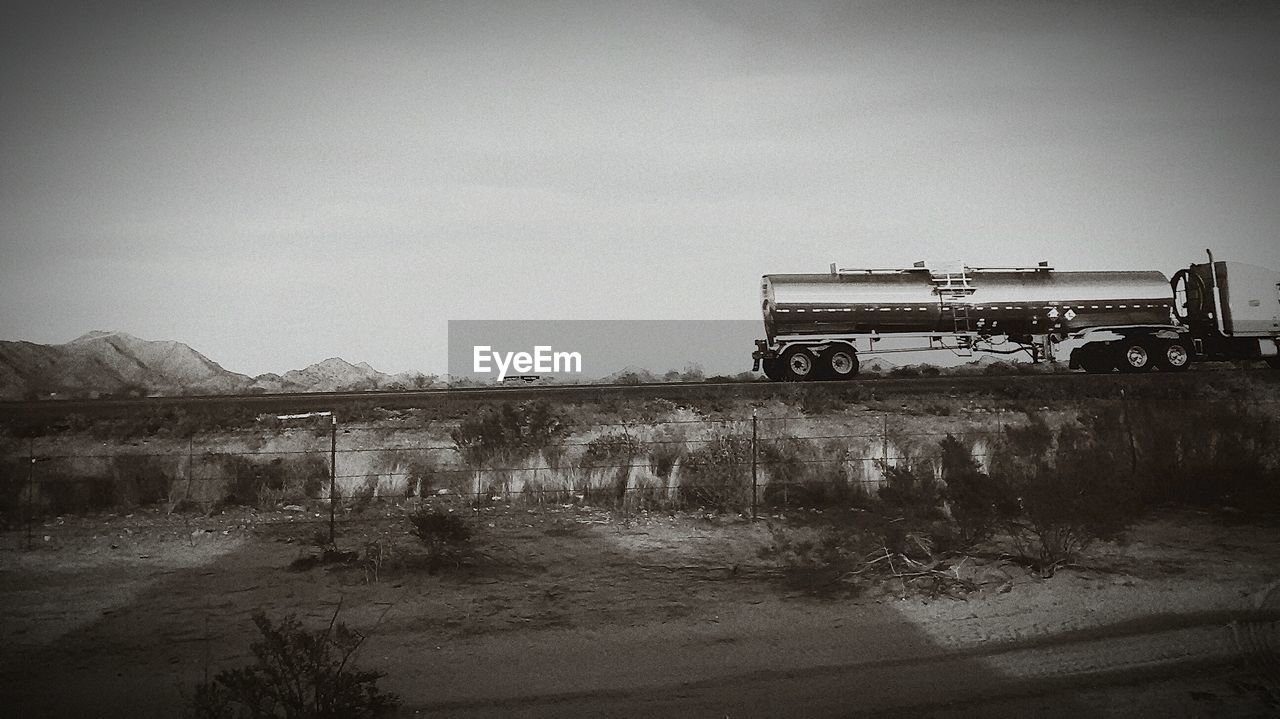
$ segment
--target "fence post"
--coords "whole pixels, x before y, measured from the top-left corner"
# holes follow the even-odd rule
[[[757,411],[753,407],[752,416],[752,439],[751,443],[752,461],[752,490],[751,503],[752,521],[756,520],[758,504],[757,495],[758,480],[757,459],[758,423]]]
[[[187,479],[184,500],[190,503],[195,503],[191,496],[194,469],[193,462],[193,437],[188,437],[187,466]]]
[[[888,418],[887,413],[882,416],[882,461],[887,468],[888,464],[889,454],[888,451],[888,444],[889,440],[888,435]]]
[[[336,413],[330,415],[331,421],[331,446],[330,457],[331,461],[330,474],[330,507],[329,530],[329,543],[331,546],[335,544],[335,525],[337,496],[336,491],[336,446],[337,424]]]
[[[28,467],[26,509],[26,547],[29,552],[32,548],[32,532],[33,510],[34,484],[34,467],[36,463],[36,459],[34,455],[34,438],[28,437]]]

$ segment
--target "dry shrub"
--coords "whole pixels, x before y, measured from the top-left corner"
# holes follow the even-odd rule
[[[497,407],[487,407],[464,419],[451,435],[454,444],[462,457],[473,467],[484,467],[496,460],[510,461],[525,458],[561,440],[569,434],[573,423],[567,415],[543,401],[515,404],[505,403]]]
[[[861,485],[850,482],[845,472],[849,451],[847,447],[832,445],[822,447],[809,439],[785,436],[761,441],[758,446],[758,464],[769,479],[763,489],[762,500],[766,505],[796,507],[819,508],[865,503]]]
[[[586,502],[593,504],[612,504],[623,507],[635,460],[645,453],[645,447],[638,439],[624,432],[613,432],[591,439],[578,463],[585,480],[580,490]],[[597,474],[602,474],[607,478],[602,486],[591,481]]]
[[[678,492],[680,500],[685,505],[705,508],[728,509],[740,508],[749,505],[751,486],[750,466],[751,458],[751,440],[749,436],[734,434],[722,434],[714,437],[695,449],[688,452],[681,464]]]
[[[252,616],[262,638],[250,646],[256,661],[244,667],[220,671],[212,681],[197,684],[187,714],[198,719],[343,719],[375,716],[400,704],[395,695],[382,692],[375,686],[384,673],[358,670],[352,665],[352,658],[365,639],[364,635],[335,620],[322,630],[306,630],[294,615],[287,615],[276,625],[260,612]]]
[[[169,500],[178,470],[174,458],[150,455],[115,455],[95,474],[51,474],[47,471],[37,477],[34,500],[35,508],[55,514],[83,513],[116,507],[129,508],[151,505]]]
[[[451,434],[454,445],[460,456],[473,473],[474,485],[474,497],[477,502],[485,502],[490,495],[483,483],[487,471],[492,482],[493,478],[505,479],[493,471],[509,468],[519,462],[549,450],[569,435],[574,423],[568,414],[544,401],[533,401],[519,404],[504,403],[496,407],[485,407],[465,418]]]
[[[1082,417],[1080,422],[1098,437],[1111,437],[1115,452],[1131,465],[1144,497],[1149,503],[1168,502],[1206,507],[1229,505],[1246,512],[1268,515],[1280,509],[1280,422],[1257,405],[1235,402],[1197,401],[1181,403],[1151,402],[1126,402]]]
[[[875,514],[825,516],[823,520],[807,526],[780,527],[769,525],[772,542],[760,551],[761,558],[776,560],[784,586],[818,595],[854,595],[873,583],[899,582],[903,591],[932,597],[943,596],[960,597],[977,588],[974,583],[959,574],[961,563],[946,557],[949,553],[932,532],[930,523],[913,524],[903,518],[888,520]]]
[[[649,451],[649,467],[651,472],[665,484],[669,485],[673,471],[684,455],[686,449],[683,443],[674,439],[660,439],[651,445]]]
[[[105,509],[115,505],[115,482],[107,477],[84,477],[74,476],[45,478],[38,482],[39,506],[44,510],[53,514],[67,514]]]
[[[228,503],[264,508],[274,506],[282,502],[294,502],[322,497],[327,492],[330,476],[330,469],[326,458],[314,454],[288,458],[280,457],[269,459],[240,455],[221,456],[222,472],[227,479],[224,501]]]
[[[943,489],[928,463],[904,459],[895,464],[876,459],[875,463],[885,475],[886,483],[878,490],[878,496],[887,512],[915,520],[934,520],[942,518]]]
[[[1041,421],[1034,420],[1026,426],[1009,428],[993,460],[993,470],[1018,504],[1016,515],[1008,517],[1005,524],[1019,552],[1043,571],[1049,571],[1078,557],[1095,540],[1116,538],[1144,512],[1134,488],[1129,468],[1117,460],[1112,447],[1077,423],[1054,430]]]
[[[109,469],[114,489],[114,504],[127,507],[150,505],[168,500],[177,469],[175,459],[148,455],[117,455],[112,457]]]
[[[941,472],[947,506],[955,523],[960,543],[964,546],[971,546],[990,537],[1006,522],[1018,512],[1017,500],[1010,488],[997,479],[983,472],[967,447],[949,433],[941,443]]]
[[[857,587],[847,579],[864,563],[866,556],[880,546],[874,533],[860,531],[851,526],[831,524],[820,526],[785,527],[768,524],[771,542],[759,551],[761,558],[775,561],[778,565],[784,586],[813,594],[853,593]]]
[[[451,564],[456,567],[460,564],[462,555],[469,545],[472,537],[470,525],[460,516],[437,508],[430,510],[424,510],[409,516],[412,527],[411,532],[427,549],[428,573],[435,573],[445,566]]]

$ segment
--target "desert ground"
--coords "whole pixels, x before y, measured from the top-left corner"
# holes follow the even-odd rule
[[[431,575],[422,568],[401,507],[349,518],[339,528],[349,547],[379,541],[391,550],[376,576],[351,561],[297,567],[321,518],[289,512],[230,511],[213,517],[166,514],[162,509],[52,520],[37,526],[29,552],[22,531],[5,534],[0,597],[5,655],[1,680],[8,716],[176,716],[195,683],[218,669],[245,663],[255,632],[249,615],[294,613],[313,626],[338,617],[369,636],[356,658],[361,667],[386,672],[379,686],[400,695],[399,716],[1083,716],[1261,716],[1276,711],[1280,688],[1276,665],[1280,532],[1276,526],[1193,512],[1160,515],[1134,528],[1125,542],[1098,545],[1083,562],[1044,578],[1000,556],[974,556],[956,570],[975,587],[961,596],[930,596],[891,578],[837,594],[809,592],[781,581],[776,563],[759,557],[773,527],[815,518],[777,513],[753,522],[740,516],[658,511],[627,516],[588,507],[459,508],[477,528],[475,547],[462,566]]]
[[[354,658],[357,668],[384,673],[377,686],[401,700],[390,716],[508,717],[1055,716],[1269,716],[1280,712],[1280,520],[1274,519],[1278,385],[1269,380],[1217,386],[1215,399],[1128,396],[1083,400],[1054,395],[1008,398],[811,395],[802,399],[608,402],[521,409],[517,429],[566,425],[555,441],[485,474],[468,470],[455,431],[493,415],[477,409],[372,411],[348,420],[337,436],[335,542],[328,546],[329,501],[325,474],[332,435],[323,427],[221,426],[205,417],[141,417],[114,424],[90,418],[0,440],[8,521],[0,535],[0,714],[18,717],[182,717],[199,682],[253,661],[254,615],[295,616],[309,629],[341,621],[366,637]],[[941,545],[959,515],[918,514],[902,497],[888,464],[933,477],[947,434],[992,477],[1026,463],[1018,444],[1041,433],[1085,453],[1060,455],[1055,466],[1081,482],[1095,474],[1143,487],[1145,502],[1123,527],[1062,561],[1034,563],[999,531],[974,544]],[[471,529],[472,541],[446,564],[434,569],[410,519],[427,510],[458,517]],[[816,544],[799,553],[796,542],[835,528],[854,531],[853,564],[812,567]],[[758,419],[760,491],[756,518],[746,503],[740,438],[751,436],[753,411]],[[911,541],[937,542],[912,561],[890,540],[899,521],[912,523]],[[704,492],[727,477],[737,483],[723,496]],[[466,495],[474,477],[483,484],[479,503]],[[706,509],[690,498],[722,499]]]

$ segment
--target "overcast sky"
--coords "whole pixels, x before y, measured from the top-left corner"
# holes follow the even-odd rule
[[[1215,249],[1216,256],[1280,268],[1280,14],[1275,3],[1082,2],[626,3],[283,3],[5,3],[0,29],[0,338],[59,344],[95,328],[186,342],[235,372],[281,372],[337,355],[388,371],[443,371],[448,319],[757,319],[760,274],[957,259],[973,265],[1049,262],[1062,269],[1176,269]]]

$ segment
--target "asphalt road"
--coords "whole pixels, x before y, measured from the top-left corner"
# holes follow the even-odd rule
[[[1206,395],[1206,386],[1237,384],[1241,378],[1280,386],[1280,371],[1226,365],[1174,374],[1170,373],[1089,375],[1081,373],[920,377],[906,378],[868,377],[840,382],[777,383],[764,381],[739,383],[663,383],[628,385],[546,385],[388,391],[305,393],[57,400],[0,402],[0,420],[49,420],[76,414],[92,417],[127,416],[176,408],[199,411],[246,409],[263,413],[335,410],[359,406],[393,409],[536,399],[568,401],[595,401],[613,399],[651,399],[692,400],[708,398],[785,399],[816,393],[844,394],[849,399],[881,399],[947,396],[1023,399],[1073,397],[1113,398],[1130,397],[1184,398]]]

